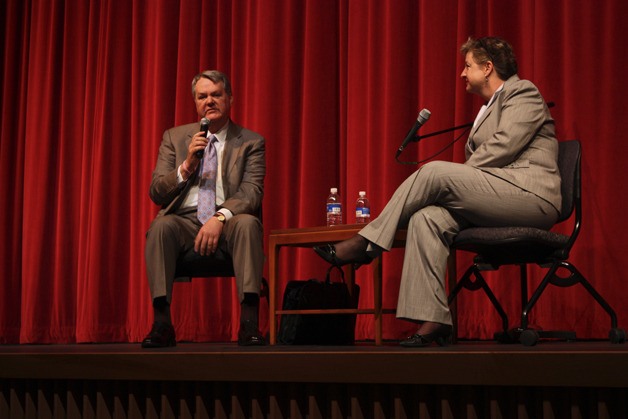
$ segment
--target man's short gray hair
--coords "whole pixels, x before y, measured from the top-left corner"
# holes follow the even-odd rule
[[[229,80],[225,74],[217,70],[207,70],[198,74],[193,78],[191,86],[192,90],[192,94],[195,99],[195,95],[196,91],[195,88],[198,81],[202,78],[208,79],[215,83],[222,83],[226,92],[230,96],[232,96],[232,91],[231,84]]]

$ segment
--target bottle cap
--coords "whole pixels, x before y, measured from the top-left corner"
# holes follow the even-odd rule
[[[366,194],[366,192],[364,191],[360,191],[359,194],[360,197],[364,197]]]
[[[331,194],[332,193],[337,193],[337,188],[333,187],[330,189]]]

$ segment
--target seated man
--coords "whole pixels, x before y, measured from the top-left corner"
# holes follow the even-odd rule
[[[261,135],[239,126],[229,119],[233,100],[231,86],[226,76],[218,71],[206,71],[195,76],[192,82],[192,92],[198,115],[208,132],[200,131],[197,122],[171,128],[164,133],[150,187],[149,196],[161,208],[147,232],[145,254],[147,273],[154,308],[154,322],[151,330],[142,343],[143,348],[167,347],[177,345],[170,313],[170,307],[177,258],[192,249],[202,256],[211,256],[218,250],[232,256],[241,308],[240,327],[238,337],[238,345],[265,345],[258,327],[259,297],[263,268],[263,228],[258,215],[261,211],[265,173],[265,140]]]

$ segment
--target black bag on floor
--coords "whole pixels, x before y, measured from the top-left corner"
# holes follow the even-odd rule
[[[306,344],[325,345],[349,345],[354,343],[356,314],[282,314],[277,340],[281,344],[287,344],[302,345]],[[316,309],[354,309],[358,307],[359,293],[359,286],[354,284],[352,296],[349,292],[348,287],[344,280],[344,273],[342,269],[333,266],[328,269],[325,281],[320,281],[315,279],[305,280],[292,280],[288,282],[284,293],[282,309],[287,310]],[[331,274],[334,269],[340,271],[342,282],[331,282]]]

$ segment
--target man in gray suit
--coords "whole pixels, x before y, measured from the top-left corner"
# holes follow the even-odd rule
[[[265,345],[258,328],[259,297],[263,267],[263,228],[258,216],[261,212],[265,173],[265,142],[263,137],[234,123],[229,119],[233,97],[230,83],[225,75],[217,71],[206,71],[195,76],[192,82],[192,92],[198,115],[209,125],[208,132],[199,132],[199,122],[171,128],[164,133],[150,187],[149,197],[161,208],[147,232],[145,252],[148,281],[153,301],[154,321],[152,329],[141,344],[146,348],[175,346],[176,340],[170,313],[170,306],[177,259],[183,254],[192,250],[209,259],[226,254],[232,257],[241,307],[240,327],[238,345]],[[203,200],[210,203],[206,212],[198,205]],[[213,198],[201,198],[202,193],[209,193]]]
[[[332,245],[314,248],[318,254],[332,264],[367,263],[384,250],[390,250],[397,229],[407,227],[408,231],[396,317],[419,323],[417,332],[400,343],[404,346],[421,347],[436,343],[443,344],[452,332],[452,321],[447,302],[445,279],[449,246],[459,231],[469,226],[529,226],[548,229],[556,222],[561,204],[560,177],[557,165],[558,145],[554,131],[554,122],[542,96],[532,83],[517,76],[517,64],[511,46],[503,39],[488,37],[475,40],[470,38],[462,47],[465,62],[461,77],[466,83],[467,92],[479,95],[486,101],[477,116],[466,146],[466,160],[464,164],[439,161],[427,163],[400,185],[380,215],[351,239]]]

